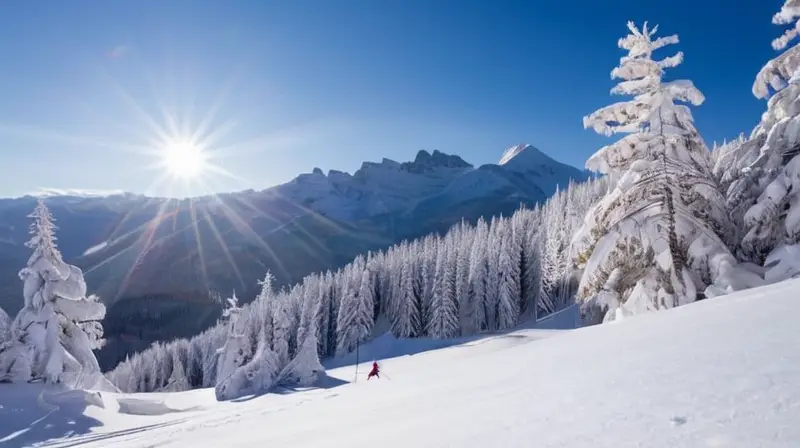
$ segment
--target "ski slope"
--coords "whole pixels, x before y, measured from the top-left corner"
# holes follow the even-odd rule
[[[55,436],[61,431],[72,431],[72,437],[47,442],[46,447],[251,447],[255,446],[440,447],[797,447],[800,441],[800,329],[796,317],[800,314],[799,279],[661,312],[644,315],[605,325],[569,331],[526,329],[427,351],[406,350],[411,353],[382,360],[383,371],[390,377],[367,382],[362,375],[355,384],[353,365],[332,370],[324,388],[267,395],[234,402],[216,403],[211,389],[171,394],[102,395],[102,408],[96,396],[90,396],[91,405],[79,405],[80,393],[61,398],[60,408],[55,411],[51,399],[38,400],[36,387],[0,386],[0,446],[26,446]],[[366,374],[370,358],[358,370]]]

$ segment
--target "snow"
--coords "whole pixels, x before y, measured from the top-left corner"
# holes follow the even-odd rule
[[[86,189],[79,189],[75,188],[69,189],[47,188],[40,188],[37,190],[26,195],[39,198],[64,197],[98,198],[105,198],[115,196],[125,195],[126,193],[121,190],[108,190]]]
[[[444,201],[443,207],[477,198],[491,197],[505,191],[516,191],[540,200],[540,191],[547,195],[552,194],[558,184],[563,188],[570,180],[585,180],[589,176],[575,168],[555,161],[531,145],[514,146],[507,150],[498,165],[488,164],[477,169],[460,158],[435,150],[431,153],[421,150],[413,162],[400,163],[384,158],[380,163],[366,162],[353,174],[332,170],[326,175],[320,170],[302,174],[290,182],[267,190],[292,199],[327,217],[348,222],[390,213],[411,214],[432,201]]]
[[[501,157],[498,163],[500,165],[504,165],[520,154],[526,149],[532,145],[520,144],[511,147],[506,150]]]
[[[775,249],[765,260],[765,280],[769,282],[777,282],[800,276],[800,244],[782,245]]]
[[[53,438],[48,447],[224,446],[229,447],[274,446],[311,447],[341,445],[356,447],[460,446],[616,447],[625,446],[668,447],[793,447],[800,436],[800,353],[795,349],[800,330],[794,318],[800,310],[795,292],[800,280],[792,280],[666,311],[630,317],[612,324],[572,330],[526,329],[469,340],[444,348],[378,360],[384,374],[380,380],[363,381],[372,361],[367,345],[357,380],[354,384],[355,366],[350,365],[327,371],[330,377],[321,388],[311,388],[217,403],[211,388],[178,393],[146,394],[57,395],[37,385],[0,385],[0,439],[12,446],[26,446]],[[550,319],[570,322],[575,310],[570,308]]]

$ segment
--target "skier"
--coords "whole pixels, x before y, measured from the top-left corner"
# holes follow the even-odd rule
[[[378,362],[373,362],[372,369],[368,375],[368,376],[367,380],[371,379],[373,376],[379,379],[380,379],[379,372],[379,367],[377,363]]]

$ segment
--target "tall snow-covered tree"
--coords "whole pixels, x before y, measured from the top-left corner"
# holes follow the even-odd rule
[[[0,310],[0,343],[10,340],[11,321],[9,317],[1,307]]]
[[[560,301],[559,290],[565,265],[564,261],[564,247],[566,246],[564,229],[564,213],[563,209],[566,205],[563,194],[557,189],[555,194],[543,209],[542,224],[544,231],[541,249],[542,254],[540,292],[543,314],[548,314],[558,310]]]
[[[421,318],[419,304],[414,293],[414,287],[413,268],[411,264],[411,260],[406,256],[401,260],[397,276],[399,281],[395,296],[395,314],[392,326],[392,333],[397,337],[404,338],[415,337],[419,335],[421,323]]]
[[[486,318],[487,326],[490,331],[494,331],[498,329],[498,309],[500,289],[500,267],[499,263],[502,241],[499,233],[500,227],[499,223],[502,218],[494,217],[491,221],[488,235],[487,250],[487,273],[485,285],[486,303]]]
[[[16,347],[16,343],[12,329],[12,323],[9,317],[1,307],[0,309],[0,374],[7,380],[18,377],[18,372],[13,368],[13,364],[21,354]],[[29,371],[30,366],[22,366],[24,371]],[[24,359],[30,359],[27,355]]]
[[[498,272],[498,286],[497,325],[499,329],[510,329],[516,325],[519,317],[520,286],[520,279],[519,262],[515,256],[517,246],[514,241],[514,237],[510,225],[506,226],[505,221],[500,221],[498,232],[499,245]]]
[[[317,347],[317,319],[321,305],[318,299],[318,286],[306,289],[312,293],[304,295],[302,309],[297,335],[297,351],[293,359],[284,367],[275,380],[276,384],[284,384],[296,386],[312,386],[325,371],[320,362]],[[362,288],[370,291],[359,291],[359,295],[364,294],[368,296],[372,295],[371,286],[368,281],[366,285],[362,280]],[[309,286],[313,286],[316,278],[309,278]],[[362,298],[365,302],[371,298]],[[369,272],[366,268],[363,272]]]
[[[360,281],[356,289],[350,284],[343,293],[342,301],[339,311],[337,327],[338,331],[337,354],[345,354],[352,351],[370,335],[374,321],[372,313],[373,309],[373,300],[371,280],[371,272],[366,268],[361,271],[352,270],[353,276],[357,275]]]
[[[437,254],[433,296],[431,302],[430,320],[428,324],[427,333],[430,337],[441,339],[451,338],[458,335],[459,327],[457,304],[454,295],[455,286],[453,282],[455,277],[454,272],[455,266],[450,262],[449,251],[456,248],[442,247]]]
[[[489,230],[486,222],[481,217],[475,228],[475,235],[471,249],[469,279],[469,298],[468,305],[470,309],[464,312],[473,317],[467,320],[466,333],[476,333],[488,329],[488,301],[487,296],[489,277],[489,254],[488,250]]]
[[[283,290],[278,300],[275,300],[273,307],[273,336],[272,347],[276,355],[277,363],[280,368],[288,364],[291,358],[290,340],[292,331],[292,327],[291,305],[288,299],[288,294]]]
[[[800,73],[800,45],[788,46],[797,38],[800,25],[800,3],[796,0],[786,0],[782,8],[772,19],[775,25],[792,25],[789,29],[772,43],[774,49],[783,52],[765,65],[757,75],[753,88],[754,95],[761,99],[769,99],[767,111],[751,137],[752,143],[744,161],[752,161],[746,168],[747,175],[733,187],[728,201],[747,209],[744,218],[745,234],[742,241],[742,254],[751,261],[762,262],[767,260],[770,266],[783,262],[789,262],[790,269],[783,269],[779,276],[769,275],[770,280],[779,280],[800,273],[800,260],[791,255],[800,240],[800,159]]]
[[[573,240],[573,254],[584,271],[578,294],[585,303],[584,310],[599,306],[604,312],[604,320],[612,320],[623,315],[673,307],[695,300],[704,287],[699,272],[709,272],[710,281],[724,281],[729,283],[714,290],[730,288],[730,273],[736,263],[729,251],[727,239],[733,234],[724,206],[723,198],[711,174],[708,149],[694,126],[691,110],[680,102],[700,105],[705,101],[702,93],[688,80],[662,82],[665,69],[678,66],[683,60],[683,52],[658,60],[653,60],[653,51],[678,42],[677,35],[654,38],[658,27],[648,28],[647,23],[640,29],[629,21],[629,35],[619,40],[619,47],[628,51],[611,76],[622,81],[611,90],[611,94],[632,95],[634,99],[606,106],[584,118],[584,126],[604,135],[627,133],[626,137],[601,149],[588,160],[586,166],[592,170],[621,176],[615,188],[587,214],[584,225]],[[629,258],[630,253],[639,253],[643,257]]]
[[[215,391],[217,400],[226,400],[235,396],[242,387],[244,379],[241,369],[252,355],[250,346],[246,343],[243,329],[247,326],[245,321],[249,313],[243,313],[243,308],[238,305],[238,299],[234,291],[232,296],[226,300],[227,304],[223,311],[223,319],[229,330],[227,339],[224,346],[217,351],[220,357],[219,361]]]
[[[454,241],[456,248],[455,287],[455,297],[458,303],[459,319],[459,328],[465,328],[472,319],[471,297],[469,291],[470,257],[473,242],[474,232],[462,221],[459,238]]]
[[[92,350],[102,345],[102,327],[100,322],[105,315],[106,307],[93,296],[87,297],[82,270],[64,262],[56,245],[54,220],[47,207],[41,199],[32,214],[31,237],[26,245],[33,250],[26,267],[18,273],[23,282],[24,306],[13,322],[11,331],[13,344],[4,350],[0,359],[0,380],[23,381],[42,379],[51,383],[60,383],[68,387],[116,390],[103,376]]]
[[[520,295],[520,310],[534,319],[538,317],[537,313],[541,276],[539,233],[538,206],[532,211],[524,210],[515,214],[513,218],[515,223],[515,232],[520,233]]]

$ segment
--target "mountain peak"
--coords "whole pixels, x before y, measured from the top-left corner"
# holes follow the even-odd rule
[[[526,158],[534,156],[538,158],[542,156],[547,157],[547,156],[534,146],[530,144],[518,144],[507,149],[503,154],[499,162],[499,165],[504,165],[510,162],[511,160],[524,154]]]
[[[413,164],[420,166],[456,168],[471,168],[472,166],[457,155],[449,155],[438,150],[435,150],[431,153],[423,149],[418,152],[414,160]]]

